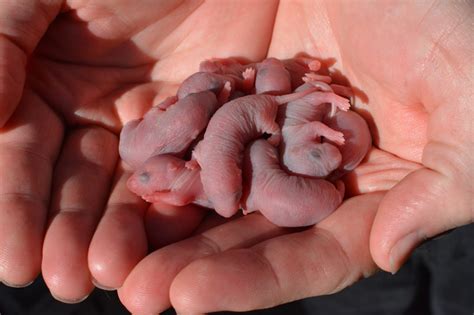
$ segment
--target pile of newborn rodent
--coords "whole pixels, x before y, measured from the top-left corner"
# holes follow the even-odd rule
[[[176,94],[150,109],[142,119],[127,123],[120,134],[120,156],[135,171],[127,183],[129,189],[150,203],[161,202],[177,206],[183,206],[192,203],[213,209],[223,217],[230,217],[242,209],[245,214],[258,210],[270,221],[277,225],[289,227],[313,225],[326,217],[339,206],[343,199],[345,187],[340,177],[357,166],[371,147],[371,137],[366,123],[356,112],[349,110],[352,91],[349,87],[332,83],[331,76],[318,73],[322,63],[309,57],[298,57],[293,59],[283,60],[268,58],[259,63],[243,64],[234,58],[205,60],[200,64],[199,71],[182,82]]]

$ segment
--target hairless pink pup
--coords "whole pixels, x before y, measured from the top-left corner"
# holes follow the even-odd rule
[[[320,141],[322,136],[338,145],[343,145],[345,141],[343,133],[330,128],[320,121],[315,121],[304,124],[293,126],[284,127],[282,131],[282,142],[280,148],[282,166],[290,173],[299,175],[323,178],[339,167],[342,161],[342,156],[339,148],[332,144]]]
[[[227,77],[233,80],[241,73],[244,80],[254,74],[256,68],[255,85],[255,94],[262,94],[280,95],[290,93],[292,90],[290,73],[286,70],[285,65],[282,61],[275,58],[267,58],[261,62],[250,64],[245,66],[234,59],[212,59],[201,62],[200,67],[200,71],[212,73],[205,80],[213,80],[212,86],[218,87],[220,81],[223,81]],[[247,87],[253,87],[253,81],[247,79],[245,82]],[[204,74],[200,74],[199,79],[203,81],[201,78]],[[190,79],[196,80],[192,75]],[[244,66],[247,70],[243,71]],[[249,72],[251,68],[253,72]],[[198,76],[197,72],[194,76]],[[301,76],[305,75],[302,72]],[[207,83],[202,84],[212,85]],[[235,86],[232,81],[232,86]],[[197,84],[192,85],[197,87]]]
[[[288,227],[307,226],[319,222],[333,212],[342,202],[344,194],[344,184],[338,180],[335,185],[325,179],[310,178],[287,174],[280,166],[277,149],[265,140],[260,139],[252,143],[245,152],[244,173],[244,185],[245,189],[242,201],[244,213],[248,213],[259,210],[269,221],[279,226]]]
[[[345,142],[343,146],[339,145],[339,149],[342,157],[340,165],[336,171],[330,176],[331,179],[335,179],[354,169],[363,159],[371,148],[372,140],[369,128],[365,120],[354,111],[339,111],[334,116],[330,116],[325,119],[324,122],[327,126],[344,134]]]
[[[255,83],[255,94],[264,94],[279,95],[291,93],[292,89],[291,80],[291,76],[289,72],[285,67],[284,63],[280,60],[275,58],[267,58],[261,62],[256,64],[256,70],[257,68]]]
[[[321,121],[326,116],[336,112],[338,110],[347,111],[350,107],[350,103],[348,99],[340,96],[335,93],[330,85],[320,81],[309,81],[296,89],[295,92],[299,92],[318,89],[320,91],[314,92],[280,107],[278,114],[278,121],[281,126],[293,126],[315,121]]]
[[[243,65],[235,59],[212,59],[201,63],[199,72],[192,75],[181,84],[176,96],[167,99],[150,110],[143,119],[130,122],[122,131],[120,142],[120,156],[136,170],[127,183],[129,189],[149,202],[163,202],[178,206],[192,203],[211,208],[224,217],[233,216],[242,205],[246,213],[258,210],[272,222],[281,226],[304,226],[316,223],[332,212],[342,201],[345,187],[338,178],[358,165],[370,148],[371,139],[367,124],[357,113],[348,110],[350,106],[349,100],[340,96],[353,97],[349,87],[332,84],[330,77],[315,73],[322,65],[313,59],[299,57],[281,61],[272,57],[251,65]],[[192,144],[201,138],[205,129],[203,138],[194,149],[192,161],[186,162],[182,158]],[[265,135],[270,137],[266,140],[257,140],[245,151],[247,144]],[[279,143],[282,166],[277,155]],[[258,95],[243,96],[253,91]],[[295,93],[286,94],[296,87]],[[242,180],[242,168],[244,172],[244,184]]]
[[[247,68],[241,73],[241,77],[233,74],[222,74],[210,72],[198,72],[193,74],[183,81],[177,92],[177,98],[182,99],[190,94],[205,91],[211,91],[217,94],[222,91],[226,83],[230,84],[230,94],[236,91],[240,91],[248,94],[253,89],[255,78],[255,70],[252,68]],[[221,104],[228,100],[225,98],[221,100]]]
[[[279,95],[289,93],[305,82],[301,79],[310,71],[314,72],[320,70],[321,64],[318,60],[312,58],[300,56],[292,59],[282,60],[270,57],[258,63],[254,63],[243,65],[233,58],[222,59],[214,58],[201,62],[200,67],[200,71],[221,74],[229,74],[237,76],[243,73],[246,68],[253,68],[257,70],[255,81],[255,94],[266,94]],[[332,79],[327,76],[311,73],[311,79],[329,83]]]
[[[280,128],[275,120],[279,105],[298,99],[312,92],[312,89],[300,92],[281,96],[263,95],[249,95],[231,101],[223,105],[214,115],[211,119],[204,135],[204,139],[198,144],[193,152],[193,156],[202,169],[201,177],[204,190],[218,213],[225,217],[229,217],[236,213],[239,208],[240,200],[242,193],[242,181],[241,168],[243,151],[248,143],[265,134],[273,135],[268,139],[277,145],[280,139]]]
[[[152,155],[169,153],[183,156],[190,145],[206,127],[210,118],[218,108],[218,102],[215,94],[209,91],[205,91],[189,95],[182,99],[178,100],[175,104],[169,105],[173,101],[167,100],[160,106],[154,107],[141,119],[132,121],[126,124],[122,130],[120,137],[119,150],[121,158],[135,170]]]
[[[360,163],[370,149],[372,140],[368,126],[364,119],[354,111],[348,111],[349,101],[337,94],[350,98],[354,95],[349,87],[333,84],[326,86],[320,82],[312,82],[311,78],[295,91],[303,91],[317,85],[325,91],[317,93],[312,93],[302,98],[280,107],[278,121],[282,128],[282,143],[281,148],[282,164],[290,171],[297,174],[319,177],[324,177],[333,172],[329,178],[335,179],[352,170]],[[317,137],[321,136],[325,138],[322,144]],[[313,142],[307,138],[314,134]],[[318,124],[313,121],[322,121],[324,125]],[[312,75],[307,73],[306,78]]]
[[[195,167],[187,167],[185,161],[179,158],[169,154],[157,155],[150,158],[138,169],[134,173],[127,182],[127,186],[131,191],[140,196],[145,200],[152,203],[160,201],[171,205],[182,206],[193,203],[206,207],[212,208],[212,206],[203,190],[200,174],[200,169]]]
[[[321,122],[324,118],[337,109],[345,111],[349,109],[350,104],[348,100],[333,93],[330,87],[322,86],[328,91],[322,91],[314,92],[280,107],[278,115],[278,121],[282,128],[282,143],[280,147],[280,152],[283,166],[289,172],[300,175],[316,177],[325,177],[340,166],[342,159],[341,151],[335,145],[328,143],[322,143],[321,136],[342,147],[345,141],[343,133],[333,129]],[[303,91],[312,88],[313,82],[302,85],[297,91]],[[317,82],[316,85],[321,85],[321,82]]]

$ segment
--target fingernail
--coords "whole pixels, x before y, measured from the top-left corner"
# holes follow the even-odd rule
[[[92,283],[98,288],[102,290],[109,291],[113,291],[117,290],[117,288],[109,287],[105,286],[101,284],[94,278],[92,278]]]
[[[34,280],[29,282],[25,284],[14,284],[8,283],[8,282],[4,280],[0,280],[0,282],[9,287],[14,288],[22,288],[26,287],[30,285],[34,282]]]
[[[50,294],[54,297],[53,298],[61,302],[68,304],[76,304],[82,302],[88,298],[89,294],[81,298],[73,300],[62,298],[57,296],[52,293]]]
[[[420,232],[416,231],[409,234],[402,238],[397,242],[395,244],[392,248],[389,255],[389,260],[391,273],[394,274],[398,271],[409,256],[409,255],[420,242],[421,242],[422,238],[419,233]]]

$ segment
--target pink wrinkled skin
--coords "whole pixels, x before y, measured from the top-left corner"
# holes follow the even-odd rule
[[[167,154],[162,155],[156,155],[150,158],[138,169],[134,173],[129,179],[127,183],[128,188],[136,194],[141,196],[147,201],[152,203],[160,201],[177,206],[182,206],[193,203],[206,207],[212,206],[204,192],[201,181],[199,168],[193,168],[187,167],[185,161],[177,157]]]
[[[142,120],[137,120],[129,122],[121,131],[119,149],[121,158],[134,169],[140,167],[147,159],[153,155],[170,153],[182,156],[191,144],[206,127],[211,116],[217,110],[218,106],[217,100],[215,94],[208,91],[192,94],[178,101],[164,110],[158,107],[154,107],[146,114]]]
[[[348,100],[332,92],[327,92],[319,91],[307,95],[301,98],[282,106],[279,110],[278,117],[278,121],[282,128],[282,143],[280,147],[280,152],[284,168],[291,173],[296,174],[323,178],[339,167],[342,160],[340,150],[334,145],[343,145],[345,141],[343,133],[330,128],[321,122],[326,117],[336,108],[343,111],[347,111],[350,105]],[[307,83],[298,89],[303,91],[312,87]],[[333,143],[321,142],[321,137],[333,142]]]
[[[323,219],[338,207],[344,197],[344,184],[338,178],[357,167],[371,147],[371,136],[366,122],[356,113],[349,110],[352,91],[349,87],[332,83],[332,77],[316,73],[322,65],[313,58],[298,57],[282,61],[275,58],[268,58],[259,63],[244,65],[236,59],[211,59],[201,62],[199,71],[183,81],[176,96],[170,97],[150,110],[142,120],[130,122],[121,133],[120,155],[135,171],[126,184],[129,189],[150,203],[163,202],[180,207],[192,203],[212,209],[224,217],[231,217],[241,208],[247,213],[259,211],[274,224],[288,227],[312,225]],[[183,160],[192,150],[191,161]]]
[[[334,142],[339,145],[343,145],[345,141],[343,133],[330,128],[319,121],[315,121],[304,124],[293,126],[283,127],[283,141],[281,145],[282,157],[282,164],[288,172],[299,175],[323,178],[339,167],[342,160],[342,155],[337,147],[329,143],[320,141],[322,136],[329,140]]]
[[[242,157],[246,144],[260,137],[265,133],[272,135],[271,140],[274,144],[278,144],[280,136],[280,127],[275,121],[279,105],[301,97],[313,91],[308,90],[283,96],[259,95],[249,95],[230,101],[217,111],[209,123],[203,139],[194,150],[193,156],[203,170],[201,175],[204,189],[214,207],[216,212],[225,217],[230,217],[238,211],[242,194]]]
[[[236,90],[246,93],[250,91],[253,87],[255,76],[255,71],[249,68],[248,70],[244,70],[242,74],[242,78],[232,74],[223,74],[204,72],[198,72],[190,76],[182,83],[177,92],[178,99],[182,99],[191,94],[206,91],[210,91],[217,94],[223,90],[225,84],[229,81],[230,87],[230,93],[236,92]]]
[[[292,91],[291,84],[291,77],[289,71],[285,67],[283,62],[275,58],[267,58],[260,63],[256,65],[257,71],[255,83],[255,94],[263,94],[278,95],[287,94]]]
[[[337,172],[333,173],[333,178],[337,178],[354,169],[363,159],[371,147],[372,143],[372,140],[368,126],[364,119],[354,111],[338,111],[335,115],[324,120],[328,127],[338,130],[343,133],[345,141],[343,145],[338,146],[342,156],[342,160]]]
[[[335,185],[326,180],[290,175],[281,169],[279,162],[277,149],[264,140],[257,140],[250,145],[245,154],[244,181],[246,189],[243,198],[244,209],[246,213],[258,210],[270,221],[279,226],[292,227],[312,225],[323,219],[335,210],[342,201],[344,194],[344,185],[340,180]]]
[[[255,63],[243,65],[234,58],[230,58],[224,59],[214,58],[201,62],[199,68],[199,72],[209,72],[219,74],[229,75],[243,79],[242,72],[243,74],[245,69],[253,68],[257,69],[257,74],[255,78],[255,94],[286,94],[297,88],[304,83],[302,79],[309,71],[317,71],[321,68],[321,63],[313,58],[300,57],[290,59],[282,60],[281,61],[275,58],[268,58],[259,63]],[[325,81],[330,78],[326,76],[318,76]],[[290,81],[291,87],[288,86],[288,80]],[[279,78],[280,74],[284,77]]]

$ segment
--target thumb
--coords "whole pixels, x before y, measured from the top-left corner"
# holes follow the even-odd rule
[[[460,181],[429,169],[425,168],[412,172],[386,194],[380,205],[372,228],[370,240],[370,249],[374,260],[381,269],[395,273],[401,266],[415,247],[425,240],[455,227],[473,222],[472,194],[469,190],[469,184],[464,184]]]
[[[0,2],[0,128],[5,124],[15,109],[21,98],[25,77],[25,71],[27,60],[39,41],[46,31],[51,22],[59,12],[63,1],[59,0],[50,1],[30,0],[12,0]]]

